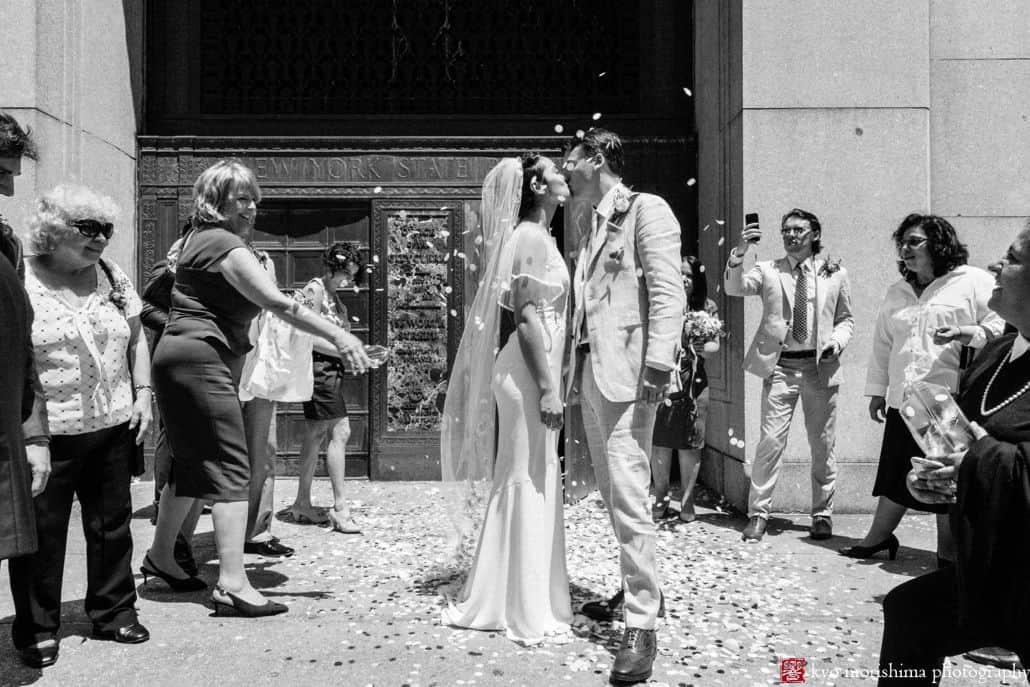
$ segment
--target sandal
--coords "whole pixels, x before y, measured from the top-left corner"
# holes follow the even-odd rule
[[[301,510],[294,507],[290,507],[288,512],[292,520],[299,524],[325,525],[330,523],[330,518],[324,511],[314,508],[310,510]]]
[[[338,511],[332,508],[327,514],[329,522],[333,531],[349,534],[359,534],[362,532],[353,519],[353,517],[349,515],[344,519],[337,515]]]

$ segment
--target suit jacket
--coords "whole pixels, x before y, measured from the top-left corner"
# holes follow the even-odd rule
[[[573,324],[573,345],[580,345],[585,316],[596,384],[604,397],[613,402],[629,402],[639,398],[642,371],[645,365],[661,370],[674,370],[682,327],[685,297],[680,271],[680,227],[668,204],[658,196],[642,193],[632,200],[628,210],[616,211],[621,202],[614,203],[612,209],[597,217],[597,226],[583,236],[580,242],[573,285],[575,301]],[[620,184],[615,197],[629,199],[632,194]],[[573,355],[571,379],[576,380],[577,362]]]
[[[31,487],[32,476],[26,456],[23,422],[29,420],[34,406],[33,382],[37,379],[33,363],[31,331],[33,313],[26,293],[23,288],[15,267],[7,257],[10,253],[4,251],[0,258],[0,322],[4,323],[0,336],[0,560],[36,552],[37,540]],[[35,431],[36,435],[45,434],[45,425]]]
[[[724,275],[724,287],[728,296],[761,296],[763,304],[762,320],[744,359],[744,369],[764,379],[772,374],[790,331],[794,300],[794,285],[789,259],[785,256],[774,261],[759,261],[745,273],[743,262],[733,267],[728,262]],[[823,270],[825,261],[815,256],[813,263],[815,274],[815,302],[814,327],[816,335],[817,363],[821,380],[828,385],[840,384],[839,358],[823,362],[818,355],[833,341],[842,352],[850,342],[854,326],[850,300],[850,289],[846,270],[841,267],[828,276]]]

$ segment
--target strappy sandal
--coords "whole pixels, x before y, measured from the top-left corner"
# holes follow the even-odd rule
[[[345,519],[340,518],[334,509],[327,512],[328,519],[333,531],[349,534],[359,534],[362,532],[351,516],[348,515]]]

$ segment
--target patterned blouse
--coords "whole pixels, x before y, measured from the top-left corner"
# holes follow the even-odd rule
[[[125,273],[110,260],[105,260],[116,285],[116,290],[100,264],[95,265],[97,289],[78,310],[66,300],[43,285],[34,272],[30,261],[26,262],[26,285],[35,313],[32,335],[38,371],[47,397],[47,408],[51,433],[57,435],[79,434],[112,427],[131,419],[133,393],[128,354],[130,329],[127,318],[139,316],[143,304]],[[124,312],[114,301],[123,301]]]

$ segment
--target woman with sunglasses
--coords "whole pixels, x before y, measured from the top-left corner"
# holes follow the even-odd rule
[[[953,393],[957,390],[964,345],[976,350],[1004,330],[1004,321],[987,306],[995,280],[987,271],[967,265],[968,251],[949,222],[935,215],[911,214],[904,218],[893,235],[901,278],[889,288],[880,309],[873,338],[873,349],[867,371],[866,395],[870,397],[869,412],[872,421],[886,424],[873,495],[879,497],[874,519],[866,536],[855,545],[839,550],[843,556],[866,559],[883,550],[893,559],[901,545],[893,533],[908,508],[937,513],[937,564],[946,566],[954,557],[946,506],[921,503],[912,497],[905,485],[911,456],[924,456],[911,436],[899,413],[905,381],[923,381],[943,385]]]
[[[102,257],[112,235],[118,210],[113,201],[85,187],[61,185],[41,198],[30,222],[30,256],[26,261],[26,285],[35,313],[32,334],[36,362],[46,397],[51,437],[52,472],[47,489],[34,500],[39,549],[36,554],[11,560],[10,575],[16,614],[11,635],[23,656],[47,657],[46,665],[56,660],[65,551],[73,498],[79,498],[86,544],[87,585],[85,607],[95,637],[123,643],[141,643],[150,638],[147,629],[137,621],[135,583],[132,576],[131,505],[130,483],[137,451],[151,424],[150,358],[140,322],[141,300],[124,272],[113,262]]]

